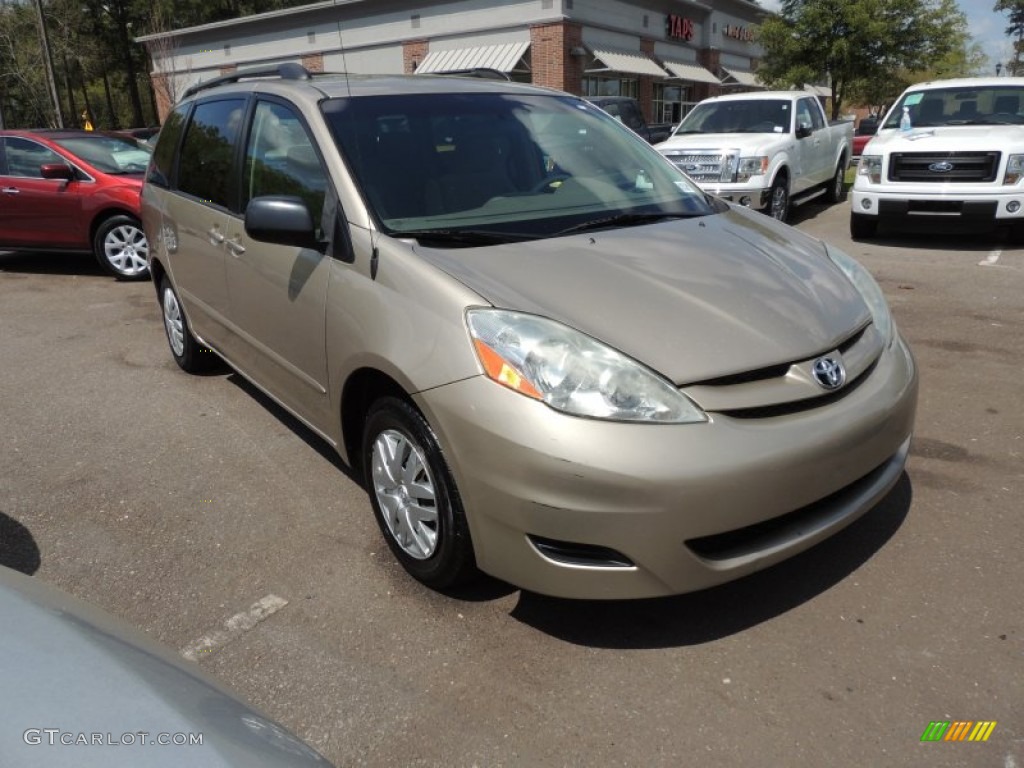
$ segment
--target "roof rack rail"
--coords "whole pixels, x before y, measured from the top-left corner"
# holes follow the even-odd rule
[[[473,77],[485,79],[490,79],[508,81],[512,79],[507,73],[497,69],[485,67],[475,67],[473,68],[461,69],[430,73],[434,75],[447,76]]]
[[[311,80],[311,75],[307,69],[301,65],[293,62],[287,62],[268,67],[258,67],[239,70],[193,85],[184,92],[182,98],[186,98],[204,90],[228,83],[233,83],[246,78],[255,78],[278,77],[288,80]]]

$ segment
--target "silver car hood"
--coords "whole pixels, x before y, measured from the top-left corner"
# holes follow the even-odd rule
[[[493,247],[453,249],[415,247],[418,253],[499,307],[538,314],[557,320],[598,339],[641,362],[680,385],[805,359],[833,349],[871,317],[858,291],[825,254],[823,243],[758,213],[733,209],[721,214]]]
[[[0,614],[5,622],[0,637],[0,656],[3,660],[3,695],[0,701],[0,719],[6,726],[0,750],[0,766],[63,768],[114,768],[118,766],[240,768],[331,767],[327,760],[275,723],[254,711],[191,664],[100,610],[73,599],[44,584],[0,566]],[[142,745],[139,740],[156,741],[160,734],[202,734],[202,745]],[[62,744],[62,740],[74,742],[82,733],[87,741],[99,734],[100,744]],[[58,733],[48,734],[43,729],[57,729]]]

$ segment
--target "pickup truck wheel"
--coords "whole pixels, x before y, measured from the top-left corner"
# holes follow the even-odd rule
[[[788,217],[790,200],[789,198],[787,178],[783,177],[778,177],[773,183],[770,190],[769,203],[767,213],[774,218],[780,221],[786,221]]]
[[[850,222],[850,230],[851,238],[855,240],[866,239],[874,236],[877,232],[878,222],[877,218],[854,213],[851,213]]]
[[[828,189],[826,197],[827,201],[831,204],[839,203],[844,200],[846,191],[845,176],[846,162],[840,160]]]

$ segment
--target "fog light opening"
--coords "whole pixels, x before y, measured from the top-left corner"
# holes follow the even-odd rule
[[[1021,203],[1016,200],[1008,202],[1006,208],[1009,213],[1017,213],[1021,207]]]
[[[580,543],[555,540],[528,534],[527,538],[536,550],[547,559],[558,563],[567,565],[609,568],[635,568],[635,564],[626,556],[610,548]]]
[[[744,196],[739,199],[739,204],[746,207],[749,207],[751,203],[751,198],[748,196]]]
[[[866,210],[870,210],[872,207],[872,201],[866,197],[861,200],[861,205],[862,209]]]

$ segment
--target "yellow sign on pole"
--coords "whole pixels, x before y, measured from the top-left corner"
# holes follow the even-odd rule
[[[88,110],[83,110],[81,117],[83,122],[83,126],[84,130],[89,131],[93,131],[93,126],[91,121],[89,118]]]

